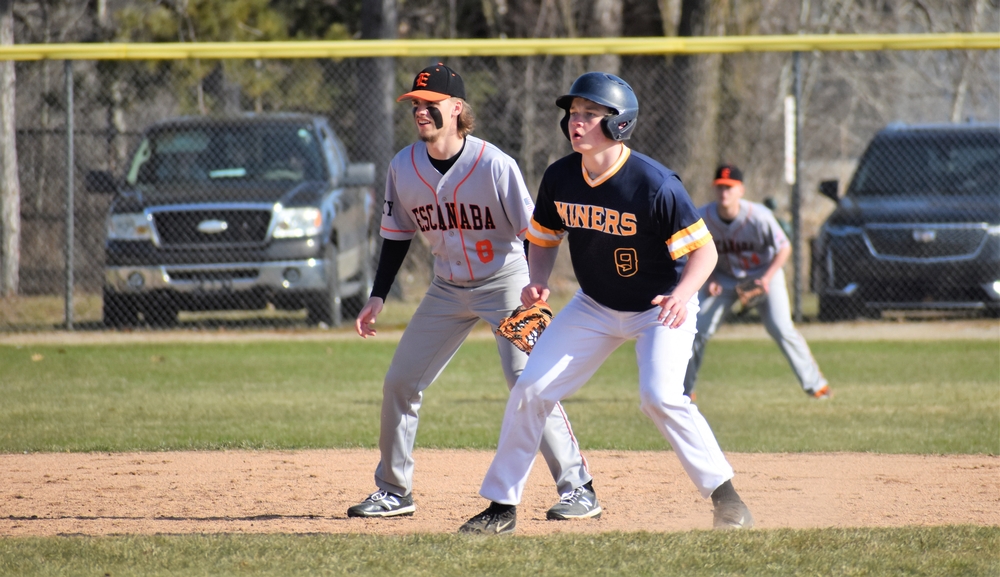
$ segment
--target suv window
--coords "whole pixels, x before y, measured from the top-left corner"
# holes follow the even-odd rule
[[[238,180],[257,181],[290,181],[294,182],[323,179],[323,163],[314,133],[305,126],[284,125],[203,125],[195,127],[172,127],[156,130],[148,134],[139,147],[126,177],[129,184],[152,184]]]
[[[894,195],[937,194],[995,194],[1000,188],[1000,141],[996,136],[983,133],[951,134],[945,138],[940,135],[915,135],[903,137],[887,137],[876,140],[866,153],[860,164],[848,194],[854,197],[870,197]]]

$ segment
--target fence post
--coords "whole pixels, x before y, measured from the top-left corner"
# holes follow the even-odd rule
[[[73,297],[74,275],[73,267],[74,261],[74,109],[73,72],[72,60],[64,60],[65,74],[67,115],[66,120],[67,154],[66,158],[67,166],[66,205],[65,223],[66,227],[65,254],[65,276],[66,280],[65,293],[65,324],[67,330],[73,330]]]
[[[792,185],[791,206],[792,217],[793,301],[793,318],[796,323],[801,323],[803,318],[801,304],[803,287],[802,278],[802,269],[801,206],[800,173],[801,163],[800,159],[801,153],[800,135],[802,123],[801,106],[801,79],[800,52],[796,51],[793,54],[794,98],[795,105],[794,120],[794,181]]]

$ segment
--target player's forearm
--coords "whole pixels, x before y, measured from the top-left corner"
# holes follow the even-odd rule
[[[558,255],[559,247],[545,247],[538,245],[532,245],[528,255],[528,262],[530,283],[547,286]]]
[[[684,268],[677,286],[672,293],[675,297],[685,302],[691,298],[701,288],[714,272],[718,257],[714,243],[710,242],[688,254],[688,260]]]
[[[370,296],[381,298],[384,302],[390,290],[396,276],[405,258],[411,243],[410,240],[402,241],[383,239],[379,260]]]

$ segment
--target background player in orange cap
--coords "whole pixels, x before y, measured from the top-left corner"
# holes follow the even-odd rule
[[[695,338],[685,380],[685,395],[693,395],[706,344],[733,308],[738,298],[736,286],[750,280],[764,289],[765,297],[756,307],[766,329],[787,358],[804,392],[814,399],[827,399],[833,394],[813,357],[803,335],[793,326],[784,274],[782,268],[792,252],[791,244],[771,211],[762,205],[744,200],[743,172],[735,165],[725,164],[716,169],[714,184],[717,200],[702,207],[700,212],[714,240],[719,256],[715,269],[700,295],[701,309],[698,315],[698,332]]]

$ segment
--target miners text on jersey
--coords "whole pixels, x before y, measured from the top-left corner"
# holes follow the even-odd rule
[[[620,236],[631,236],[636,234],[637,230],[635,214],[628,212],[620,212],[616,210],[600,206],[569,203],[555,201],[556,209],[566,227],[571,228],[585,228],[608,234]]]

